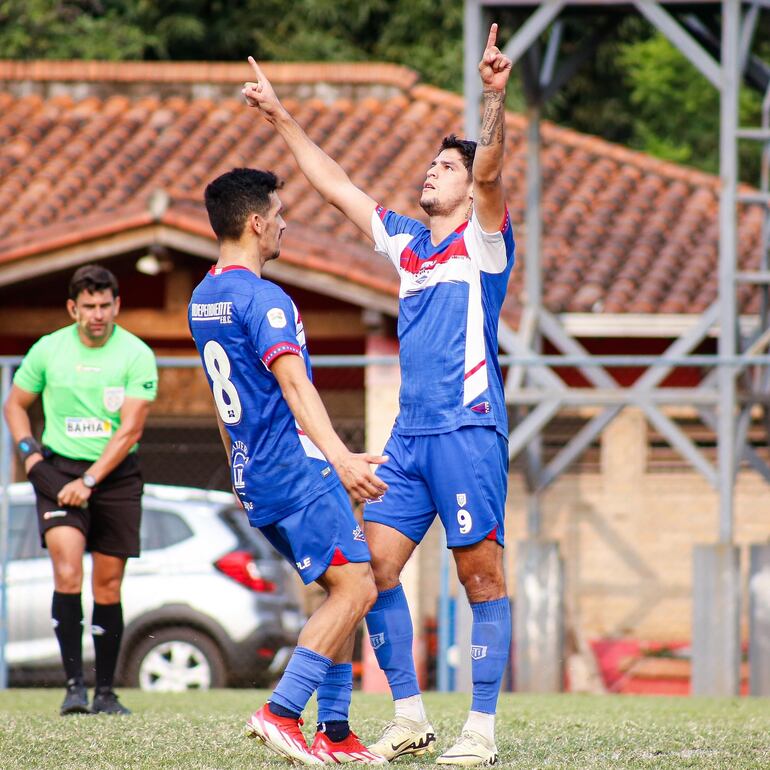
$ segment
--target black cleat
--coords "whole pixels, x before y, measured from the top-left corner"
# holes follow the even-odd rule
[[[124,715],[128,715],[132,713],[131,711],[120,703],[116,694],[109,688],[97,688],[94,695],[91,712],[95,714]]]
[[[89,707],[87,690],[82,679],[73,678],[68,680],[66,694],[63,702],[60,708],[60,715],[87,714],[91,713]]]

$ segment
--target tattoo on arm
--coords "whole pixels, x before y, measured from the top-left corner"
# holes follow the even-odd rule
[[[495,144],[502,144],[503,140],[504,116],[504,92],[493,90],[485,90],[483,94],[484,104],[484,111],[480,133],[478,142],[479,146],[487,146]]]

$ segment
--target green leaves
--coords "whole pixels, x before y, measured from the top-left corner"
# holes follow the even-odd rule
[[[155,37],[136,24],[118,6],[123,3],[75,2],[56,2],[52,0],[0,0],[0,58],[23,59],[105,59],[112,60],[141,58]]]
[[[647,39],[623,46],[618,61],[624,69],[633,114],[631,145],[643,151],[671,161],[689,164],[716,174],[719,167],[719,145],[720,105],[719,94],[711,84],[677,49],[658,33]],[[744,86],[739,95],[740,125],[760,125],[761,96]],[[759,149],[755,146],[741,146],[741,169],[743,179],[755,184],[759,181]]]

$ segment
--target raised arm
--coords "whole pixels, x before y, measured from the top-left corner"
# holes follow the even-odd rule
[[[483,57],[478,67],[482,82],[484,111],[473,168],[474,211],[483,231],[494,232],[500,227],[505,208],[504,191],[502,181],[505,117],[505,90],[512,66],[511,60],[502,54],[496,45],[497,25],[492,23]]]
[[[358,227],[368,238],[372,239],[371,218],[376,204],[374,200],[354,185],[342,167],[315,144],[288,112],[277,97],[272,86],[254,59],[250,56],[248,60],[254,71],[255,82],[246,82],[242,92],[248,105],[259,110],[265,119],[273,125],[294,156],[302,173],[325,200],[336,207]]]

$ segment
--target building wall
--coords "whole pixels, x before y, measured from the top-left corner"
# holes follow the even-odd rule
[[[579,471],[562,476],[543,496],[543,536],[559,541],[566,567],[569,620],[588,636],[625,636],[664,641],[682,640],[690,637],[692,549],[695,544],[714,542],[718,528],[718,496],[694,470],[664,471],[665,464],[650,462],[648,426],[639,411],[625,410],[601,436],[600,463],[584,463]],[[212,399],[201,368],[162,370],[159,397],[151,413],[143,448],[150,480],[227,486],[227,471],[213,417]],[[175,254],[176,268],[172,274],[149,278],[135,272],[135,254],[108,262],[121,281],[124,310],[120,321],[149,340],[159,354],[194,354],[183,313],[190,290],[209,263]],[[370,393],[364,398],[362,370],[316,370],[317,382],[333,419],[348,444],[358,450],[364,449],[363,426],[366,421],[373,451],[380,451],[397,410],[398,376],[374,367],[367,375]],[[0,293],[0,353],[23,353],[38,336],[68,322],[63,304],[69,271],[3,289]],[[287,287],[302,309],[312,353],[362,353],[367,347],[365,326],[358,308],[313,292]],[[742,545],[770,540],[770,497],[766,483],[749,471],[739,476],[736,493],[736,541]],[[422,619],[436,615],[440,532],[435,526],[429,533],[410,569]],[[526,494],[520,475],[512,473],[507,510],[507,569],[513,595],[517,542],[524,537]],[[177,468],[179,478],[152,477],[157,468],[170,472]],[[393,329],[379,332],[392,343]]]
[[[567,623],[588,638],[616,636],[663,642],[687,641],[691,635],[692,553],[694,545],[715,543],[718,531],[718,498],[711,486],[696,471],[650,472],[646,469],[647,426],[641,414],[630,409],[623,412],[602,436],[601,472],[564,474],[543,496],[543,538],[558,541],[565,562]],[[742,548],[744,572],[748,563],[748,544],[770,542],[770,489],[755,472],[741,472],[736,487],[735,539]],[[511,474],[506,516],[506,570],[511,594],[515,596],[516,544],[526,537],[526,492],[521,475]],[[422,586],[426,596],[423,607],[437,607],[439,530],[434,526],[424,544]]]

